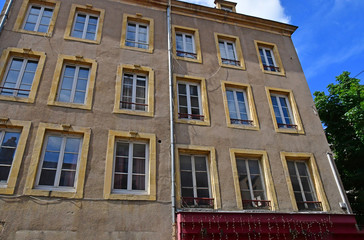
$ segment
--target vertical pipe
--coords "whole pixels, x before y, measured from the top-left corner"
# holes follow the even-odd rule
[[[5,22],[8,17],[9,12],[13,2],[13,0],[9,0],[8,4],[3,17],[1,20],[0,25],[0,33],[3,29],[5,24]]]
[[[167,18],[168,52],[168,57],[169,91],[170,114],[170,140],[171,144],[170,148],[171,160],[171,193],[172,215],[172,223],[174,227],[176,222],[175,215],[176,206],[175,195],[175,151],[174,128],[174,109],[173,88],[173,84],[172,61],[172,37],[171,18],[172,20],[171,13],[171,0],[168,0],[167,14]]]

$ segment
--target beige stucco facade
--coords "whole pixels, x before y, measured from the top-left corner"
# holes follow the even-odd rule
[[[34,102],[28,103],[0,99],[0,117],[16,121],[29,121],[31,125],[20,167],[13,195],[0,195],[0,239],[172,239],[171,175],[168,68],[166,1],[125,1],[121,0],[87,1],[61,1],[58,14],[51,36],[42,36],[12,30],[24,0],[14,0],[6,26],[0,34],[0,53],[9,48],[27,49],[45,53],[46,59]],[[316,114],[311,94],[290,36],[296,27],[215,9],[173,1],[172,24],[181,27],[198,30],[201,53],[201,62],[185,61],[180,58],[173,58],[173,75],[178,76],[189,76],[204,80],[206,88],[204,110],[209,117],[208,124],[196,124],[192,121],[175,121],[175,138],[178,154],[178,146],[198,146],[213,149],[215,161],[214,185],[219,199],[214,211],[243,211],[237,201],[231,157],[231,149],[240,150],[263,151],[268,168],[274,197],[274,212],[294,212],[297,207],[293,206],[281,153],[306,153],[314,156],[315,163],[314,180],[320,182],[326,204],[324,210],[330,213],[345,213],[338,205],[341,200],[326,154],[329,149],[319,118]],[[37,131],[43,123],[88,129],[90,137],[84,175],[83,194],[76,197],[58,195],[36,196],[26,189],[33,186],[27,183],[27,178],[34,173],[29,169],[37,169],[32,164],[37,145]],[[109,131],[113,131],[149,134],[155,136],[155,196],[147,198],[104,199],[105,170],[108,148]],[[82,108],[48,103],[50,94],[55,94],[54,80],[57,63],[60,56],[72,56],[92,61],[96,69],[92,96],[88,96],[88,107]],[[117,81],[122,77],[118,75],[118,69],[126,65],[147,68],[154,81],[153,104],[146,116],[114,111]],[[222,87],[224,81],[250,87],[255,111],[258,125],[253,129],[228,127]],[[104,10],[103,24],[98,43],[65,39],[71,8],[74,3],[81,5],[92,4],[91,8]],[[302,128],[300,132],[280,132],[276,130],[267,95],[266,87],[287,90],[293,94]],[[154,20],[152,51],[137,51],[121,46],[123,18],[130,15]],[[235,36],[240,46],[244,67],[230,68],[219,64],[216,34]],[[271,43],[278,49],[280,61],[285,74],[270,74],[262,71],[255,41]],[[1,123],[0,128],[8,128],[7,123]],[[234,19],[242,19],[233,23]]]

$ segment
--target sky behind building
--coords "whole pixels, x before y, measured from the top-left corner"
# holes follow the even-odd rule
[[[343,71],[350,71],[353,78],[364,70],[363,53],[364,55],[364,14],[361,13],[364,9],[364,0],[307,0],[303,1],[297,0],[230,0],[237,2],[237,12],[245,14],[295,25],[299,27],[292,37],[294,43],[310,88],[312,93],[315,91],[325,91],[328,84],[334,82],[336,76],[340,75]],[[207,6],[214,7],[214,0],[185,0],[183,1]],[[363,80],[364,72],[356,77]],[[6,0],[0,0],[1,9]]]

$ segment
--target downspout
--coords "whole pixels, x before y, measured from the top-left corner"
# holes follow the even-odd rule
[[[9,12],[13,2],[13,0],[9,0],[8,4],[3,17],[2,18],[0,24],[0,34],[3,29],[6,21],[6,20],[8,17]]]
[[[339,204],[341,208],[346,210],[348,214],[353,214],[351,209],[347,201],[344,191],[343,187],[339,179],[337,170],[334,164],[334,161],[331,153],[329,152],[327,152],[327,158],[328,158],[332,173],[333,173],[336,184],[340,193],[341,199],[343,200]]]
[[[170,140],[171,144],[170,148],[171,160],[171,194],[172,216],[172,221],[173,229],[175,229],[176,218],[175,215],[176,206],[175,193],[175,151],[174,128],[174,107],[173,88],[173,84],[172,61],[172,39],[171,16],[171,0],[168,0],[167,15],[168,50],[168,61],[169,93],[170,115]]]

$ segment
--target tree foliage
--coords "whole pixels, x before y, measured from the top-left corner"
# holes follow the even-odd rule
[[[328,84],[328,94],[318,91],[314,93],[315,98],[314,100],[321,120],[325,127],[325,132],[329,143],[335,157],[336,164],[345,188],[350,193],[348,194],[353,210],[358,214],[364,216],[364,124],[364,85],[361,85],[359,79],[351,78],[349,72],[343,72],[340,76],[336,77],[336,84]],[[363,221],[362,217],[359,221]]]

